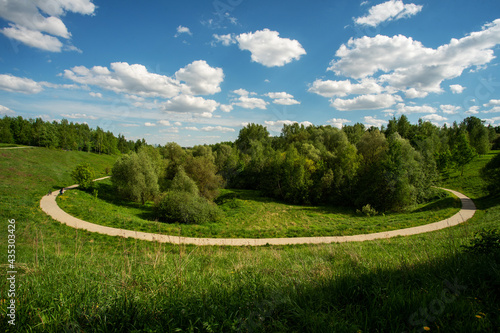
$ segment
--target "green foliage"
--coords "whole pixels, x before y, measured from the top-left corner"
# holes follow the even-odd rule
[[[59,122],[54,121],[52,122],[44,121],[40,118],[34,119],[24,119],[20,116],[16,117],[11,117],[5,116],[0,122],[0,142],[43,147],[50,148],[58,148],[66,150],[83,151],[110,154],[125,153],[134,147],[133,141],[128,141],[122,136],[115,137],[110,131],[105,131],[99,127],[92,129],[86,124],[81,124],[70,122],[66,119],[63,119]]]
[[[488,183],[487,187],[490,193],[495,194],[500,193],[500,154],[498,154],[492,159],[482,168],[480,173],[482,178]]]
[[[170,185],[170,190],[175,191],[181,192],[185,192],[189,193],[194,196],[199,196],[199,190],[194,180],[193,180],[187,175],[182,167],[179,167],[177,173],[172,181]]]
[[[379,213],[369,204],[365,204],[367,205],[363,206],[361,210],[359,210],[355,211],[359,214],[364,214],[362,215],[368,216],[368,217],[377,215]]]
[[[467,250],[465,251],[476,254],[490,254],[494,253],[499,254],[500,252],[500,231],[496,229],[483,229],[475,234],[471,240],[469,245],[462,246]]]
[[[246,154],[250,148],[253,142],[260,142],[263,144],[269,143],[269,133],[266,127],[258,124],[251,123],[246,126],[240,130],[238,137],[235,143],[238,148],[241,152]]]
[[[171,223],[196,224],[200,224],[219,221],[222,217],[222,213],[218,207],[203,197],[197,196],[187,192],[181,191],[169,191],[161,195],[159,200],[155,203],[155,214],[159,220]]]
[[[91,167],[89,163],[83,163],[79,165],[72,171],[71,176],[76,183],[79,184],[80,189],[86,190],[92,188],[93,183],[93,179],[95,179],[95,172],[93,168]]]
[[[114,165],[112,171],[112,181],[117,190],[122,196],[143,204],[148,200],[153,200],[159,192],[158,177],[153,161],[149,158],[148,153],[144,150],[140,150],[138,154],[134,152],[119,158]]]
[[[465,166],[469,163],[476,157],[476,153],[474,149],[470,144],[467,134],[462,131],[458,136],[452,152],[453,161],[462,169],[461,175],[463,175],[463,171]]]
[[[195,181],[198,187],[200,195],[209,200],[213,200],[218,195],[218,191],[223,182],[222,176],[217,175],[217,170],[212,158],[207,156],[199,156],[197,157],[187,156],[184,166],[185,172],[191,179]]]

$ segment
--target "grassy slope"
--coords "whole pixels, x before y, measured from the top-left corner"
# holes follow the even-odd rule
[[[165,245],[104,236],[73,230],[46,217],[38,207],[38,201],[49,189],[72,184],[68,173],[80,160],[91,158],[103,168],[111,161],[108,157],[42,150],[9,151],[8,155],[0,155],[0,214],[3,222],[0,231],[0,247],[6,251],[7,218],[16,218],[18,282],[17,287],[17,327],[19,331],[51,332],[74,331],[145,331],[156,332],[183,331],[304,332],[311,331],[362,332],[419,331],[426,325],[433,331],[465,332],[494,331],[500,326],[500,285],[498,257],[466,254],[459,245],[468,243],[474,232],[486,227],[497,227],[500,219],[499,199],[483,198],[483,193],[466,185],[459,189],[474,198],[481,209],[471,221],[460,226],[428,234],[373,242],[306,246],[246,248],[204,247]],[[7,285],[3,281],[0,285],[0,330],[9,329],[5,319]],[[465,177],[475,177],[476,170],[469,170]]]
[[[239,190],[223,190],[222,195],[234,194],[238,197],[221,205],[226,216],[222,221],[197,225],[169,224],[154,221],[151,205],[143,205],[118,199],[109,179],[97,184],[99,194],[97,199],[90,194],[82,191],[70,191],[58,198],[58,205],[72,215],[97,224],[133,230],[191,237],[245,237],[250,238],[285,237],[334,236],[379,232],[404,228],[440,221],[458,212],[461,200],[450,195],[427,204],[420,205],[410,212],[381,215],[370,217],[361,216],[350,209],[324,206],[320,207],[292,205],[281,203],[271,199],[260,197],[257,191]]]

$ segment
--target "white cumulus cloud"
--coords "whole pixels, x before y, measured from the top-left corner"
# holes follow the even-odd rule
[[[412,3],[408,4],[404,4],[402,0],[391,0],[374,6],[369,9],[369,14],[365,16],[356,18],[354,20],[356,24],[365,25],[374,27],[378,25],[383,22],[388,21],[397,20],[415,15],[421,11],[423,6],[419,5],[416,5]]]
[[[227,133],[228,132],[235,132],[235,129],[227,127],[217,126],[206,126],[201,128],[202,131],[210,132],[214,132],[215,131]]]
[[[191,36],[192,36],[192,34],[189,28],[181,25],[179,25],[176,30],[177,32],[174,37],[176,37],[176,38],[182,34],[187,34]]]
[[[43,85],[37,82],[27,78],[22,78],[7,74],[0,74],[0,89],[5,90],[11,92],[18,92],[28,94],[33,94],[41,92],[43,89]]]
[[[430,115],[426,115],[420,118],[423,120],[426,121],[436,122],[440,122],[448,120],[449,119],[445,117],[437,114],[428,114]]]
[[[176,72],[175,76],[177,80],[186,82],[188,89],[188,93],[198,95],[207,95],[214,94],[221,91],[220,85],[224,79],[224,74],[222,68],[216,68],[209,66],[205,60],[197,60]]]
[[[441,109],[443,113],[448,114],[457,114],[461,108],[462,107],[447,104],[445,105],[440,105],[440,109]]]
[[[327,121],[327,123],[331,125],[340,129],[342,128],[345,123],[347,123],[351,122],[350,120],[339,118],[333,118]]]
[[[5,106],[1,105],[0,106],[0,115],[4,115],[11,116],[15,114],[15,112],[9,108]]]
[[[399,101],[402,101],[401,97],[397,95],[383,94],[377,95],[363,95],[356,97],[352,99],[342,99],[338,98],[332,101],[331,106],[341,111],[364,110],[377,109],[381,109],[390,107]]]
[[[293,105],[300,104],[300,102],[294,99],[294,96],[285,92],[271,92],[266,94],[265,95],[269,97],[274,100],[273,101],[274,104],[285,105]]]
[[[490,23],[484,25],[481,31],[473,32],[460,39],[453,39],[447,44],[442,45],[435,49],[426,47],[422,43],[411,38],[401,35],[390,37],[381,35],[351,39],[337,50],[336,55],[339,59],[332,61],[328,70],[334,71],[337,75],[341,75],[357,79],[372,78],[377,74],[382,73],[377,79],[379,84],[386,84],[397,90],[408,91],[411,97],[418,97],[427,93],[442,93],[441,82],[460,76],[465,69],[484,66],[494,59],[494,49],[500,42],[500,18]]]
[[[332,97],[336,96],[343,97],[352,94],[377,94],[382,93],[383,89],[374,79],[369,79],[361,80],[360,83],[353,83],[349,80],[338,81],[326,80],[322,80],[318,79],[309,87],[308,91],[319,95],[325,97]]]
[[[279,37],[279,32],[266,29],[253,32],[243,33],[235,37],[241,50],[247,50],[251,52],[251,57],[252,61],[259,63],[267,67],[283,66],[288,63],[294,60],[299,60],[301,56],[306,54],[306,52],[300,43],[296,40]]]
[[[180,95],[171,99],[163,104],[162,110],[170,112],[183,113],[188,113],[199,114],[200,116],[209,118],[219,105],[219,103],[213,100],[207,99],[202,98],[204,97],[197,97],[189,95]]]
[[[86,15],[90,15],[94,13],[96,6],[89,0],[23,0],[2,0],[0,3],[0,17],[9,22],[9,27],[0,30],[5,35],[10,38],[17,40],[29,46],[51,52],[61,52],[62,49],[80,51],[70,44],[63,48],[63,44],[58,38],[62,38],[67,40],[71,38],[71,34],[61,19],[66,13],[71,12]]]
[[[223,35],[213,34],[214,42],[213,40],[212,44],[214,47],[216,43],[220,43],[225,46],[228,46],[232,44],[236,44],[237,42],[233,34],[229,34]]]
[[[458,84],[454,84],[449,86],[451,91],[455,94],[459,94],[463,92],[465,88],[465,87],[462,86]]]
[[[362,119],[364,119],[364,125],[368,128],[372,126],[379,128],[380,127],[383,125],[386,125],[388,122],[385,120],[379,119],[375,117],[371,116],[366,116]]]

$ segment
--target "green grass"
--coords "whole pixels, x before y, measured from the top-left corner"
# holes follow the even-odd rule
[[[222,221],[197,225],[189,225],[177,223],[168,224],[155,221],[152,203],[143,206],[137,203],[121,200],[108,179],[97,184],[98,196],[97,200],[92,194],[79,190],[69,191],[57,199],[59,206],[64,210],[74,216],[93,223],[124,229],[189,237],[240,238],[308,237],[317,236],[336,236],[362,234],[401,229],[439,221],[447,218],[458,212],[461,206],[460,200],[443,191],[442,198],[437,198],[431,202],[417,206],[411,211],[404,213],[396,213],[366,217],[346,208],[326,206],[310,206],[290,205],[260,196],[258,191],[242,190],[222,190],[218,201],[223,202],[220,206],[225,212],[225,217]]]
[[[290,246],[248,247],[200,247],[155,243],[107,236],[76,230],[49,219],[39,208],[39,200],[49,189],[72,184],[69,172],[83,159],[97,165],[101,173],[114,158],[107,156],[41,149],[10,150],[7,156],[0,154],[0,215],[3,222],[0,228],[0,249],[7,251],[7,219],[16,219],[16,264],[17,268],[16,301],[16,328],[9,327],[5,316],[7,303],[6,254],[1,262],[0,283],[0,330],[26,332],[356,332],[421,332],[425,325],[433,332],[496,332],[500,326],[500,293],[499,254],[494,252],[484,255],[467,253],[461,246],[470,242],[476,232],[484,228],[498,228],[500,219],[500,199],[488,197],[472,183],[461,184],[456,178],[457,189],[476,200],[479,210],[470,221],[458,226],[426,234],[360,243]],[[469,176],[477,175],[477,170],[470,170]]]

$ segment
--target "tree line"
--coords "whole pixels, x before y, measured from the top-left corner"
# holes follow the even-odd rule
[[[22,116],[14,117],[3,116],[0,120],[0,143],[15,144],[53,148],[109,154],[127,153],[131,151],[137,151],[141,146],[146,145],[145,139],[134,141],[130,140],[126,140],[124,136],[119,134],[117,138],[111,131],[105,131],[99,127],[95,129],[90,128],[87,124],[82,124],[70,122],[66,119],[63,119],[59,122],[55,121],[51,122],[42,120],[41,118],[31,119],[24,119]]]
[[[157,147],[142,147],[137,151],[120,157],[113,169],[113,181],[120,195],[139,202],[155,200],[159,219],[170,220],[188,219],[195,212],[185,212],[198,206],[211,207],[206,204],[216,198],[218,189],[224,187],[259,190],[266,196],[294,204],[314,204],[341,205],[366,210],[371,213],[378,211],[401,211],[434,197],[437,193],[432,186],[439,180],[440,175],[456,169],[462,170],[477,155],[486,153],[499,142],[499,128],[486,127],[481,119],[470,117],[450,126],[439,127],[422,121],[412,125],[404,115],[391,119],[385,128],[367,128],[360,123],[340,129],[330,126],[305,126],[297,124],[284,125],[280,136],[271,137],[266,127],[252,123],[241,129],[235,142],[224,142],[212,145],[201,145],[186,149],[173,142]],[[174,218],[173,206],[176,212],[186,211]],[[205,216],[216,216],[217,214],[204,212]],[[196,203],[188,200],[189,196],[196,198]]]

